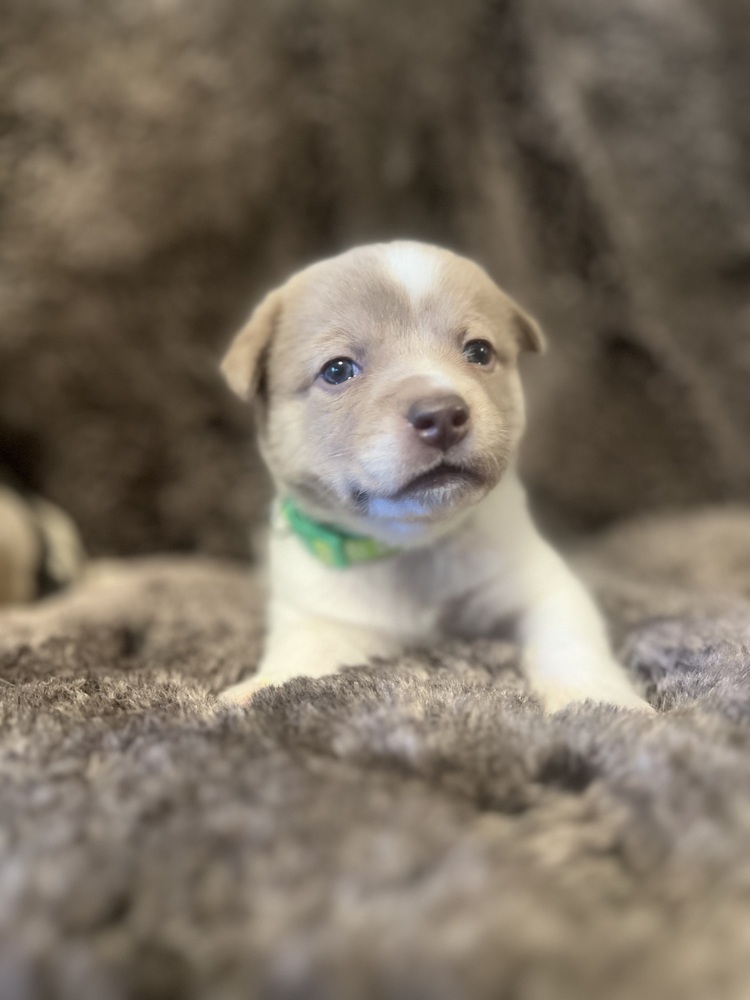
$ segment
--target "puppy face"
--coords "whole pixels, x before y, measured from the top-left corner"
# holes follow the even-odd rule
[[[541,350],[544,342],[537,326],[475,264],[444,250],[416,243],[402,242],[361,247],[303,270],[265,298],[233,342],[221,368],[237,393],[255,402],[261,449],[281,495],[290,496],[310,515],[386,541],[401,542],[441,526],[486,495],[498,481],[513,456],[524,426],[524,410],[516,359],[521,349]]]

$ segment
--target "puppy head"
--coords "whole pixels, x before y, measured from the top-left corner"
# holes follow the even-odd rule
[[[540,328],[472,262],[441,249],[416,243],[400,242],[358,248],[308,267],[265,297],[233,341],[221,367],[232,389],[255,404],[261,449],[280,494],[292,497],[310,516],[394,543],[434,531],[487,494],[497,483],[516,450],[524,425],[524,408],[516,361],[521,350],[542,351],[544,343]]]

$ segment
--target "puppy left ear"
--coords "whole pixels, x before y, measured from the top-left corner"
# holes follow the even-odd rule
[[[276,289],[268,294],[257,307],[231,343],[229,348],[221,363],[220,368],[226,380],[235,393],[247,402],[254,397],[258,388],[261,364],[264,351],[270,340],[282,310],[282,297],[280,289]]]
[[[530,351],[543,354],[547,348],[546,338],[539,324],[531,316],[514,303],[512,322],[517,341],[522,351]]]

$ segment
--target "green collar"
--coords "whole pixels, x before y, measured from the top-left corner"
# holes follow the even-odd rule
[[[373,560],[394,554],[398,551],[373,538],[352,534],[323,523],[318,522],[308,517],[300,511],[291,499],[285,499],[281,505],[281,510],[292,530],[312,554],[327,566],[335,568],[345,568],[354,564]]]

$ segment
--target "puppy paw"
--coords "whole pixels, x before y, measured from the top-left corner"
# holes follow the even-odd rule
[[[256,693],[263,688],[279,682],[271,678],[257,675],[247,680],[229,687],[219,694],[219,702],[225,705],[245,705],[249,704]]]
[[[590,701],[600,704],[605,704],[651,715],[657,714],[653,707],[625,683],[614,685],[585,685],[580,687],[563,685],[547,686],[536,691],[547,713],[552,714],[574,704]]]

